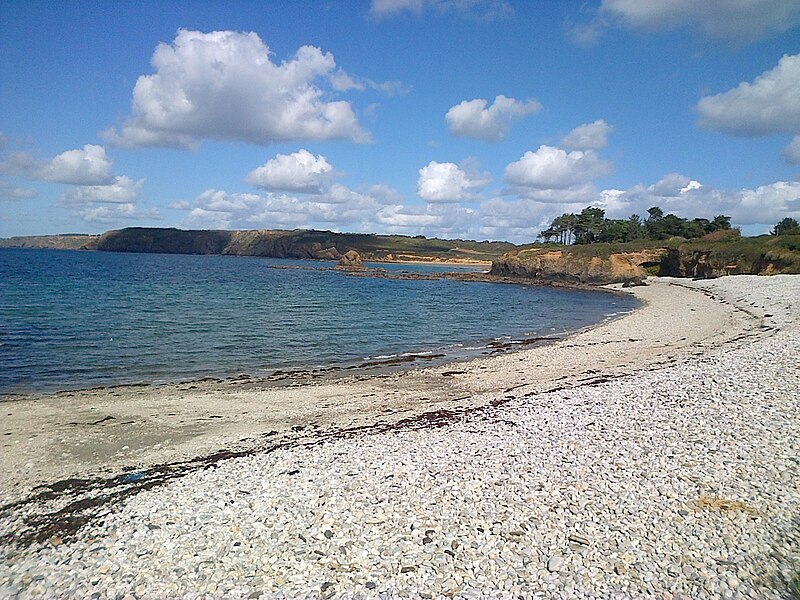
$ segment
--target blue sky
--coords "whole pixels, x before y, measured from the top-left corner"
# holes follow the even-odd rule
[[[655,205],[684,217],[727,215],[748,234],[763,233],[784,216],[800,217],[800,0],[597,0],[585,2],[517,0],[398,0],[258,2],[49,2],[0,0],[0,236],[102,231],[131,225],[192,228],[289,229],[296,227],[527,242],[559,214],[599,205],[610,217],[625,218]]]

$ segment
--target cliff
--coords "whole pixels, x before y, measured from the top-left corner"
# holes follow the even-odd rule
[[[146,228],[128,228],[107,232],[84,247],[100,251],[199,254],[217,254],[282,258],[338,260],[350,250],[356,251],[365,261],[404,261],[488,262],[517,247],[508,242],[482,242],[403,236],[397,235],[349,234],[312,230],[264,230],[216,231]]]
[[[32,248],[55,249],[70,249],[74,250],[81,249],[95,241],[100,236],[83,234],[62,234],[60,235],[32,236],[17,236],[0,240],[0,248]]]
[[[667,253],[667,249],[657,248],[639,251],[619,252],[609,253],[605,256],[598,254],[587,256],[586,252],[575,252],[571,248],[559,249],[550,249],[534,248],[503,256],[492,264],[491,274],[506,277],[518,277],[535,280],[540,283],[552,283],[578,285],[602,285],[610,283],[639,283],[648,275],[648,271],[660,265]]]
[[[761,236],[743,239],[731,234],[727,239],[703,239],[692,241],[674,239],[663,242],[644,242],[625,244],[600,244],[560,247],[546,246],[513,251],[492,262],[491,275],[531,279],[540,283],[586,285],[602,285],[612,283],[638,284],[649,275],[660,276],[707,278],[736,274],[756,274],[765,275],[783,273],[800,274],[800,236]]]

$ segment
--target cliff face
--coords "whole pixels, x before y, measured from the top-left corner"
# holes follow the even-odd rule
[[[709,241],[678,242],[669,246],[627,251],[623,249],[615,251],[609,245],[573,246],[555,249],[549,248],[533,248],[510,253],[493,262],[491,273],[496,275],[527,278],[543,283],[597,285],[616,283],[637,283],[649,275],[678,277],[707,278],[737,274],[800,274],[800,236],[761,236],[753,238],[740,238],[717,242]]]
[[[659,266],[667,251],[663,248],[643,251],[614,253],[607,256],[584,256],[565,250],[549,250],[533,249],[521,251],[515,255],[507,255],[492,263],[491,274],[501,276],[514,276],[531,279],[543,283],[560,283],[567,284],[600,285],[611,283],[640,283],[648,274],[647,269]]]
[[[106,232],[86,249],[114,252],[157,253],[176,254],[221,254],[230,242],[232,232],[226,231],[187,231],[174,229],[140,228],[129,228],[121,230]]]
[[[108,232],[86,247],[93,250],[119,252],[203,254],[219,254],[281,258],[336,260],[349,251],[354,249],[365,260],[408,260],[489,261],[516,247],[511,243],[428,239],[423,237],[389,236],[366,234],[345,234],[326,231],[306,230],[279,230],[214,231],[147,228],[127,228]]]

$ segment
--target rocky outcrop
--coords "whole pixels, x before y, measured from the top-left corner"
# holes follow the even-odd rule
[[[338,268],[347,269],[365,269],[361,255],[356,251],[351,249],[344,253],[340,258]]]
[[[635,252],[612,253],[604,257],[599,255],[587,256],[566,250],[532,249],[505,256],[493,262],[490,274],[499,276],[531,279],[541,283],[553,283],[577,285],[603,285],[611,283],[623,283],[632,284],[639,283],[651,273],[647,270],[659,265],[667,251],[662,248]]]

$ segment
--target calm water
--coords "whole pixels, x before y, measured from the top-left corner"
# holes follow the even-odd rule
[[[258,376],[278,369],[352,364],[367,357],[384,357],[409,352],[443,351],[454,354],[465,347],[481,346],[495,338],[554,334],[583,327],[634,307],[635,300],[598,293],[546,289],[524,286],[446,281],[409,281],[351,277],[329,271],[273,269],[269,266],[316,265],[320,263],[255,258],[0,249],[0,393],[53,390],[116,383],[169,381],[247,373]]]

